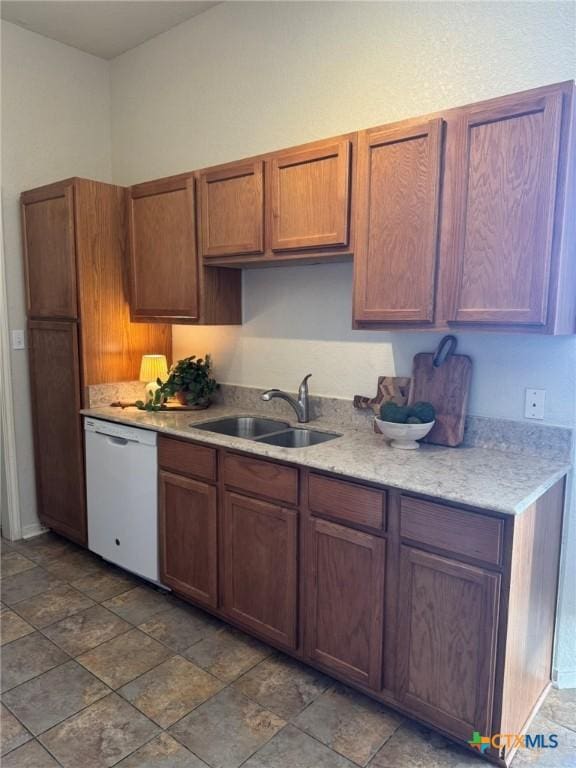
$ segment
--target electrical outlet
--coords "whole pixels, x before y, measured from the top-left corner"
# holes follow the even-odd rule
[[[12,346],[13,350],[20,350],[25,349],[25,330],[12,330]]]
[[[544,420],[545,410],[546,390],[538,389],[526,389],[525,398],[525,418]]]

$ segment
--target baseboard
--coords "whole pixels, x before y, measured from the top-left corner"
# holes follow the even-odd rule
[[[49,529],[44,526],[40,523],[36,523],[22,526],[22,539],[28,539],[46,533]]]
[[[555,669],[554,676],[554,687],[560,689],[565,689],[576,688],[576,671],[568,671],[562,672]]]

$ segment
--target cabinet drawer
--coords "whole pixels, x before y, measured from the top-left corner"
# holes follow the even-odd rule
[[[334,479],[314,474],[309,476],[308,503],[310,511],[328,518],[382,531],[386,529],[386,493],[349,482]]]
[[[227,454],[225,458],[224,469],[225,484],[246,492],[251,495],[260,495],[292,505],[298,505],[298,471],[294,468],[254,458],[233,454]]]
[[[424,543],[447,551],[487,562],[499,566],[502,561],[503,537],[504,524],[502,520],[409,497],[401,497],[401,537]]]
[[[165,437],[160,436],[158,447],[158,461],[160,467],[177,473],[196,477],[211,481],[215,481],[217,477],[217,463],[216,450],[212,448]]]

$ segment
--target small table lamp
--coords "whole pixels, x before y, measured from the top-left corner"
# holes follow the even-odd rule
[[[140,381],[146,383],[145,389],[146,393],[146,397],[148,401],[152,400],[156,391],[158,388],[157,379],[166,380],[168,376],[168,372],[167,361],[165,355],[153,354],[142,356],[139,378]]]

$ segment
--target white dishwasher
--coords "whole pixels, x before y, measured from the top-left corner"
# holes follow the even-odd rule
[[[159,583],[158,561],[157,462],[156,432],[86,417],[84,421],[86,454],[87,511],[88,523],[88,548],[105,559],[148,580]]]

